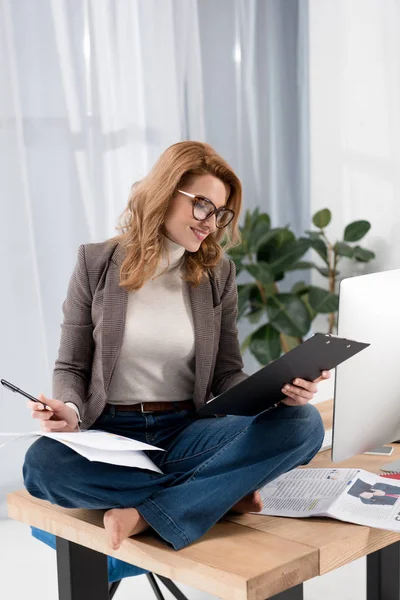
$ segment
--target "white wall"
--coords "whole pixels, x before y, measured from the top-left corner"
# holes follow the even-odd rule
[[[327,206],[333,211],[332,235],[341,235],[345,226],[352,220],[366,219],[372,222],[371,233],[361,242],[377,253],[377,259],[366,268],[371,271],[400,267],[400,51],[400,2],[396,0],[310,0],[310,100],[311,142],[311,198],[312,212]]]

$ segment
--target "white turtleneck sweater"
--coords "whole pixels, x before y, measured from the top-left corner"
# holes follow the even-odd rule
[[[108,394],[108,403],[116,405],[144,402],[170,402],[187,400],[193,398],[195,339],[192,312],[186,283],[181,280],[181,270],[185,248],[164,237],[165,250],[154,278],[147,281],[140,290],[129,292],[126,319],[122,347],[112,377]],[[168,271],[157,277],[168,266],[168,255],[169,262]]]

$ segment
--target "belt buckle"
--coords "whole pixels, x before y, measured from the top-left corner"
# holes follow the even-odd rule
[[[146,403],[140,402],[141,412],[141,413],[145,414],[153,412],[154,411],[144,410],[144,404]]]

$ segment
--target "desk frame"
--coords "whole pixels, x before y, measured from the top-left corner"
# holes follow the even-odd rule
[[[398,600],[400,597],[400,542],[396,542],[380,550],[367,555],[367,600]]]
[[[108,582],[108,575],[107,556],[103,554],[57,536],[57,561],[59,596],[59,600],[85,600],[92,597],[98,600],[110,600],[110,586]],[[400,541],[367,555],[367,600],[400,600]],[[299,584],[270,598],[270,600],[304,600],[303,584]],[[183,594],[176,588],[176,598],[186,598]],[[155,592],[158,598],[163,597]]]
[[[93,597],[97,600],[112,600],[121,582],[117,581],[110,584],[108,580],[108,566],[107,555],[103,554],[60,537],[56,537],[58,584],[59,600],[86,600]],[[176,600],[189,600],[171,580],[162,576],[156,575]],[[157,600],[165,600],[153,573],[146,573],[147,578]]]

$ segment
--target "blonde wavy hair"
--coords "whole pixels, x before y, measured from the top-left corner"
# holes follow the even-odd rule
[[[195,253],[186,252],[182,279],[197,287],[204,276],[218,264],[223,254],[221,243],[224,242],[224,250],[228,250],[240,243],[238,221],[242,200],[242,187],[239,179],[224,159],[208,144],[192,141],[184,141],[173,145],[165,150],[147,176],[132,186],[127,206],[121,215],[117,229],[121,233],[109,241],[116,241],[126,250],[126,256],[122,264],[120,274],[120,286],[128,291],[140,289],[146,281],[154,275],[163,251],[163,226],[169,206],[178,189],[183,187],[196,176],[210,174],[216,177],[229,186],[230,193],[226,205],[235,211],[235,217],[225,229],[218,229],[207,237]]]

